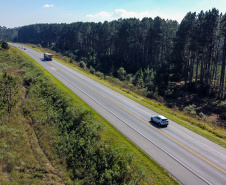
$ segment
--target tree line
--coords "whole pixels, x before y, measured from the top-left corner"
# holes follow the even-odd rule
[[[177,21],[161,19],[160,17],[153,18],[144,18],[141,20],[135,18],[125,19],[121,19],[114,21],[101,23],[85,22],[87,23],[79,22],[68,24],[38,24],[20,27],[16,36],[12,37],[13,41],[27,43],[40,44],[44,47],[48,47],[64,54],[77,61],[84,61],[87,67],[91,67],[107,75],[118,77],[118,71],[121,67],[127,74],[131,74],[135,79],[140,78],[140,85],[149,89],[153,89],[153,83],[157,89],[160,95],[164,96],[169,86],[169,82],[184,81],[184,88],[205,89],[207,95],[211,93],[221,99],[225,99],[225,74],[226,22],[226,15],[220,14],[218,10],[214,8],[205,12],[195,13],[189,12],[179,25]],[[141,74],[148,70],[149,77]],[[137,80],[132,84],[136,85]]]
[[[176,80],[184,79],[185,83],[185,86],[189,85],[195,88],[199,85],[203,88],[208,88],[214,91],[218,90],[218,98],[224,98],[225,94],[225,69],[226,35],[226,14],[222,15],[217,9],[211,9],[213,10],[204,13],[202,10],[199,14],[189,12],[182,21],[178,29],[175,39],[174,46],[172,54],[171,63],[171,67],[172,73]]]
[[[3,39],[8,41],[12,41],[15,37],[17,37],[18,32],[18,28],[12,28],[12,29],[0,26],[0,42],[2,38]]]
[[[44,47],[52,47],[52,48],[76,59],[81,59],[81,57],[86,57],[88,66],[92,65],[95,68],[107,74],[113,74],[118,67],[123,67],[127,70],[125,71],[134,73],[141,68],[146,68],[149,64],[153,67],[158,65],[159,62],[163,63],[170,54],[170,49],[172,46],[172,40],[175,34],[178,24],[176,21],[164,20],[157,16],[154,20],[151,18],[145,18],[141,20],[133,18],[129,19],[120,19],[116,21],[100,23],[86,23],[80,22],[69,24],[39,24],[21,27],[18,32],[18,37],[15,38],[15,41],[27,43],[41,44]]]

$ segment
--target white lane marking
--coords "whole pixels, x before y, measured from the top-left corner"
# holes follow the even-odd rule
[[[185,135],[193,140],[194,140],[200,144],[208,148],[209,149],[210,149],[215,152],[221,155],[226,158],[226,156],[223,154],[217,151],[203,143],[195,139],[191,136],[183,132],[172,126],[169,126],[176,130],[180,132],[184,135]]]
[[[211,183],[199,175],[183,163],[179,160],[177,159],[169,153],[164,149],[154,142],[148,138],[139,131],[132,126],[128,124],[128,123],[111,111],[107,108],[92,97],[78,87],[76,86],[71,82],[64,77],[56,71],[55,71],[58,75],[69,83],[73,86],[79,90],[95,102],[101,106],[113,115],[123,122],[128,126],[131,128],[146,139],[158,148],[168,155],[176,161],[183,166],[192,173],[199,178],[205,182],[205,183],[210,184],[211,184]],[[132,140],[127,137],[129,140],[133,142]],[[142,149],[138,146],[141,150],[142,150]]]
[[[93,98],[91,97],[79,88],[74,85],[69,81],[66,79],[61,75],[57,72],[55,70],[55,72],[69,83],[73,86],[78,89],[94,101],[105,109],[113,115],[119,119],[123,122],[128,126],[130,127],[138,133],[149,141],[164,152],[171,157],[176,161],[186,168],[195,175],[201,179],[205,182],[209,184],[212,184],[210,183],[206,180],[197,174],[192,170],[180,161],[174,157],[158,145],[156,144],[152,141],[137,130],[131,126],[126,122],[122,119],[116,115],[104,106],[98,102]]]
[[[173,128],[189,138],[190,138],[196,142],[197,142],[204,146],[205,147],[206,147],[226,158],[226,156],[223,154],[217,151],[203,143],[195,139],[191,136],[190,136],[183,132],[177,129],[169,124],[168,126]],[[103,90],[108,93],[109,93],[114,96],[132,106],[134,106],[139,110],[146,114],[147,116],[150,115],[150,114],[133,104],[125,100],[118,96],[120,95],[116,94],[113,94],[113,92],[108,91],[105,89],[101,89]],[[54,60],[55,64],[61,65],[60,66],[67,70],[68,68],[73,74],[74,72],[75,71],[71,68],[56,61],[55,62]],[[102,84],[100,84],[94,80],[93,80],[98,87],[101,88]],[[82,78],[86,80],[89,80],[89,78],[83,75]],[[38,52],[34,50],[32,50],[36,53],[41,56],[42,55]],[[109,88],[109,89],[113,91],[113,90]],[[138,103],[136,102],[134,101],[134,103]],[[174,122],[174,123],[178,124],[175,122]],[[104,87],[106,87],[105,85]],[[154,110],[153,112],[155,112]]]
[[[194,140],[194,141],[199,143],[205,147],[207,147],[207,149],[210,149],[218,154],[219,154],[226,158],[226,156],[223,154],[210,147],[203,143],[195,139],[191,136],[190,136],[187,134],[177,129],[169,124],[168,126],[173,128],[173,129],[177,130],[184,135],[193,140]],[[118,96],[120,95],[116,94],[113,94],[113,92],[108,91],[105,89],[101,89],[105,91],[104,92],[108,93],[116,97],[120,100],[127,103],[128,104],[134,107],[134,106],[139,110],[146,114],[147,118],[150,114],[133,104],[125,100]],[[60,63],[59,62],[60,66],[62,66],[66,71],[67,69],[68,68],[72,73],[73,76],[74,70],[70,68],[69,67],[64,65]],[[93,81],[97,83],[96,84],[99,88],[103,88],[98,84],[95,80]],[[88,80],[88,77],[85,76],[84,80]],[[58,62],[54,62],[58,64]],[[134,103],[138,103],[136,102],[134,101]],[[154,112],[156,111],[150,110]],[[174,122],[174,123],[178,124],[175,122]],[[194,133],[196,134],[195,131]],[[111,88],[110,90],[112,90]],[[147,108],[146,106],[145,108]],[[156,114],[158,114],[157,112]],[[172,121],[171,119],[170,121]]]
[[[56,71],[58,69],[54,67],[49,67],[51,70]]]

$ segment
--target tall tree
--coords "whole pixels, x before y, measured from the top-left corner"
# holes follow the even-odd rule
[[[221,25],[221,34],[223,37],[224,42],[223,43],[222,51],[223,55],[221,69],[220,82],[219,91],[219,95],[218,93],[219,98],[223,99],[225,95],[225,88],[226,90],[225,81],[225,68],[226,52],[226,15],[225,13],[223,17],[222,18],[221,23],[220,27]]]

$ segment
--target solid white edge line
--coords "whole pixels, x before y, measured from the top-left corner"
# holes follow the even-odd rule
[[[128,126],[138,133],[150,142],[161,150],[172,158],[187,169],[188,170],[194,174],[196,176],[205,182],[205,183],[210,184],[211,184],[211,183],[199,175],[195,172],[180,161],[174,157],[169,153],[162,148],[158,145],[145,136],[136,129],[134,128],[125,121],[116,115],[104,106],[101,104],[96,100],[90,96],[82,90],[76,86],[71,82],[61,75],[56,71],[53,72],[55,72],[62,78],[72,85],[73,86],[79,90],[95,102],[105,109],[113,115],[123,122]],[[137,146],[134,142],[127,137],[127,138]],[[170,173],[175,179],[179,180],[177,178],[173,176],[170,172],[167,173]],[[138,147],[143,151],[139,146]]]
[[[184,135],[185,135],[189,138],[195,141],[196,143],[196,141],[201,144],[208,149],[210,149],[218,154],[219,154],[226,158],[226,156],[223,154],[210,147],[203,143],[195,139],[191,136],[190,136],[187,134],[177,129],[171,125],[169,124],[168,126],[173,128],[177,130]],[[122,99],[122,98],[117,95],[116,95],[111,92],[104,89],[102,90],[104,91],[114,96],[115,96],[122,101],[127,103],[128,104],[132,106],[134,106],[141,111],[147,115],[148,118],[148,114],[149,116],[150,114],[138,107],[127,101]],[[56,63],[61,66],[63,66],[65,70],[70,69],[73,74],[73,69],[56,61],[53,61]],[[96,85],[99,85],[99,82],[98,84],[95,80],[91,79],[95,82],[96,82]],[[89,78],[85,76],[87,78],[81,78],[86,80]],[[134,101],[134,103],[135,103],[139,104],[138,103]],[[100,86],[99,86],[99,88],[103,88]],[[115,91],[113,90],[109,88],[110,90]],[[177,123],[173,121],[173,122],[177,124]],[[196,134],[199,136],[198,134],[194,132]],[[101,84],[103,87],[104,85]],[[117,93],[119,92],[114,91]],[[148,107],[143,106],[146,108]],[[126,98],[128,98],[127,96]],[[172,121],[171,119],[170,121]],[[205,149],[204,147],[203,149]]]

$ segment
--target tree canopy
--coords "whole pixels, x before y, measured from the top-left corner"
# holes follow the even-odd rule
[[[159,77],[155,79],[155,84],[164,83],[159,86],[162,90],[159,94],[164,94],[165,90],[168,86],[168,81],[184,81],[185,87],[193,86],[197,89],[206,89],[206,94],[215,89],[218,93],[218,98],[225,98],[225,49],[226,45],[225,22],[225,15],[220,14],[218,10],[214,8],[205,12],[196,13],[188,12],[180,24],[176,21],[163,19],[159,17],[151,18],[144,18],[141,20],[135,18],[121,19],[109,22],[100,23],[86,22],[87,23],[79,22],[68,24],[37,24],[21,27],[14,30],[9,29],[6,33],[6,27],[2,33],[14,41],[26,43],[40,44],[44,47],[48,47],[69,57],[73,60],[78,62],[83,60],[88,68],[92,67],[95,71],[99,71],[107,75],[118,77],[122,80],[126,79],[122,73],[135,75],[139,70],[145,71],[148,67]],[[142,79],[145,83],[144,86],[150,87],[150,83],[154,83],[154,77],[152,82]]]

